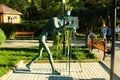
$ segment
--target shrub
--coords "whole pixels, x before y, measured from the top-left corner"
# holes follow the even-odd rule
[[[0,45],[5,42],[6,38],[6,37],[2,29],[0,29]]]
[[[4,24],[2,24],[0,25],[2,30],[3,30],[5,34],[7,39],[14,39],[16,28],[14,24],[6,23]]]
[[[30,31],[35,32],[34,36],[37,37],[38,37],[42,30],[45,25],[46,25],[47,19],[45,20],[37,20],[39,21],[35,20],[30,20],[22,22],[24,23],[18,24],[14,24],[8,23],[0,24],[0,28],[4,31],[5,34],[7,39],[14,39],[15,37],[15,32],[18,31]]]
[[[54,39],[53,48],[56,50],[58,50],[62,48],[62,43],[61,45],[62,39],[61,37],[63,36],[59,35],[54,35],[53,38],[54,36],[53,41]]]

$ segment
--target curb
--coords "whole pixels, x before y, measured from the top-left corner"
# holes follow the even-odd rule
[[[11,70],[10,70],[4,75],[0,77],[0,80],[6,80],[16,71],[18,66],[23,63],[23,60],[19,61],[15,66],[16,67],[12,67]]]
[[[100,60],[90,59],[86,60],[71,60],[69,61],[75,63],[78,62],[100,62]],[[54,60],[54,63],[66,63],[68,61],[66,60]],[[39,60],[34,63],[49,63],[49,60]],[[32,60],[23,60],[23,63],[28,63]]]

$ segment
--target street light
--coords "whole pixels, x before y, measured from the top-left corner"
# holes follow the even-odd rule
[[[65,3],[67,1],[64,0],[61,2]]]
[[[64,0],[62,0],[62,5],[63,15],[64,15],[66,8],[66,1]]]
[[[67,55],[66,54],[66,32],[64,30],[63,37],[63,54]],[[63,13],[63,17],[65,15],[66,5],[66,1],[64,0],[62,0],[62,5]],[[63,26],[65,27],[65,19],[64,17],[64,22]]]
[[[112,16],[112,41],[111,54],[111,67],[110,65],[111,69],[110,76],[110,80],[114,80],[114,66],[115,52],[115,35],[114,37],[115,33],[116,21],[117,7],[117,0],[112,0],[113,2]]]

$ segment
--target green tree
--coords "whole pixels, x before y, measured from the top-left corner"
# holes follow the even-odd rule
[[[60,1],[50,0],[42,0],[41,9],[40,11],[44,19],[45,18],[51,18],[52,17],[61,15],[62,12],[60,11],[62,10],[61,3]]]
[[[111,18],[110,19],[111,14],[112,2],[112,0],[66,0],[66,7],[68,8],[73,7],[72,14],[72,16],[78,16],[79,18],[79,26],[82,27],[83,30],[85,28],[83,26],[87,25],[86,24],[91,27],[93,24],[97,26],[103,25],[99,22],[99,24],[98,21],[100,21],[101,18],[105,20],[106,22],[106,24],[110,24]],[[0,0],[1,5],[2,4],[4,4],[23,13],[22,18],[26,20],[33,20],[48,19],[54,16],[58,16],[63,14],[62,11],[62,0],[16,0],[18,1],[14,0]],[[118,21],[120,18],[120,9],[116,10],[118,11],[117,13]],[[118,6],[120,6],[120,0],[118,0]]]

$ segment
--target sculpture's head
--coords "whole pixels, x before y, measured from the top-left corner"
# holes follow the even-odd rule
[[[70,11],[66,10],[65,12],[65,16],[70,16],[71,15],[71,11],[69,10]]]
[[[70,16],[71,14],[72,9],[68,10],[66,10],[64,15],[66,16]]]

